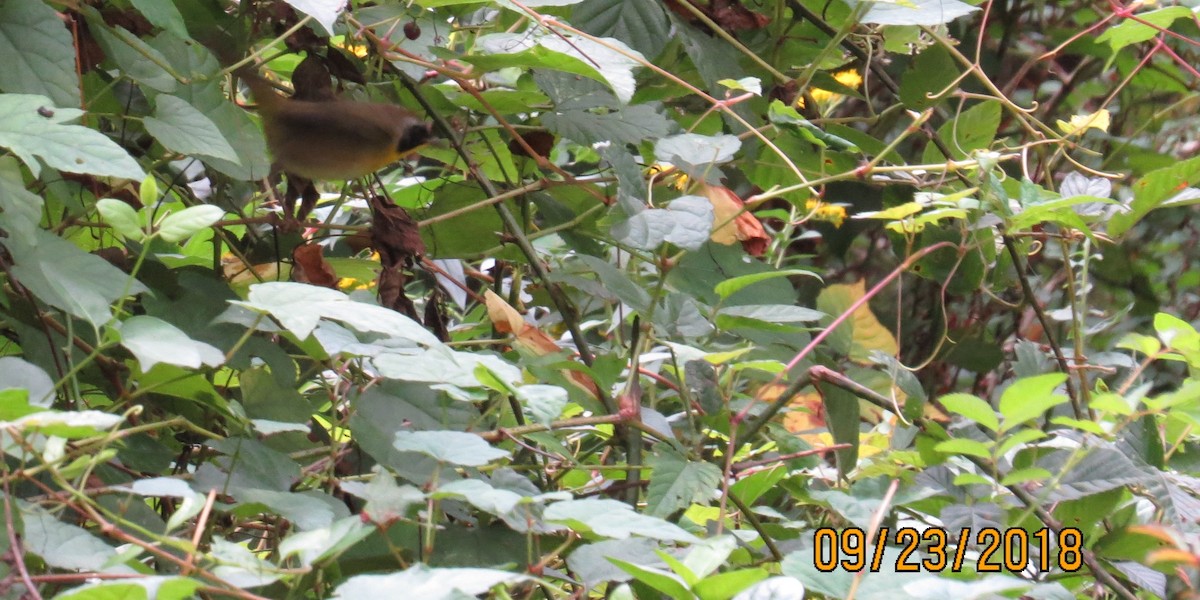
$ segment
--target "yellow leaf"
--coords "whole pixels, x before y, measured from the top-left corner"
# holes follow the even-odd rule
[[[1081,134],[1090,128],[1097,129],[1104,132],[1107,132],[1111,122],[1109,110],[1101,109],[1093,113],[1086,115],[1075,115],[1070,118],[1070,122],[1066,122],[1061,120],[1057,120],[1056,124],[1061,131],[1066,135]]]
[[[898,345],[892,333],[880,323],[867,304],[863,304],[827,338],[835,349],[845,353],[854,361],[864,364],[870,364],[869,358],[872,351],[877,350],[893,356],[898,353]],[[817,301],[817,309],[832,315],[840,315],[865,294],[865,282],[861,280],[852,284],[837,284],[829,286],[819,294]]]

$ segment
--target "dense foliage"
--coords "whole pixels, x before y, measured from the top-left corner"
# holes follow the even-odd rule
[[[1188,5],[956,0],[378,0],[0,0],[0,509],[0,596],[16,598],[660,598],[1190,598],[1199,593],[1200,251],[1196,224],[1200,21]],[[296,94],[396,103],[427,117],[441,139],[362,182],[308,182],[274,172],[252,98],[233,73],[247,67]]]

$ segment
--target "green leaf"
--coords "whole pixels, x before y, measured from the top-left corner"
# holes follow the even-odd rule
[[[45,96],[21,94],[0,94],[0,147],[7,147],[24,162],[35,175],[40,174],[39,158],[52,168],[68,172],[127,178],[139,181],[146,175],[141,168],[126,151],[102,134],[90,128],[64,123],[82,115],[84,111],[68,108],[58,108]]]
[[[1034,467],[1025,469],[1016,469],[1004,475],[1000,483],[1005,486],[1020,485],[1031,482],[1044,481],[1052,478],[1053,474],[1042,468]]]
[[[244,545],[228,541],[220,537],[214,537],[211,544],[211,558],[218,564],[210,571],[223,581],[239,587],[254,587],[268,585],[278,580],[283,576],[273,564],[261,558]]]
[[[323,27],[327,33],[334,34],[334,23],[346,6],[346,2],[342,0],[283,0],[299,12],[309,16]]]
[[[949,411],[960,415],[993,431],[999,431],[999,421],[993,408],[986,401],[973,395],[960,393],[954,393],[939,398],[939,402]]]
[[[481,53],[465,56],[455,55],[457,59],[473,64],[486,72],[506,67],[546,68],[575,74],[607,83],[621,102],[629,103],[636,88],[633,71],[639,64],[636,59],[642,59],[641,55],[619,40],[611,38],[601,38],[601,42],[616,49],[610,48],[595,41],[566,34],[501,33],[482,36],[475,41],[475,49]]]
[[[952,455],[963,455],[974,456],[987,459],[991,457],[991,449],[994,444],[990,443],[985,443],[974,440],[962,438],[957,438],[938,443],[935,447],[936,451]]]
[[[65,569],[101,572],[134,574],[133,570],[123,565],[109,566],[107,562],[117,554],[116,550],[84,529],[62,522],[38,506],[18,500],[16,505],[23,523],[22,539],[25,550],[42,558],[49,566]]]
[[[944,92],[951,83],[959,76],[959,69],[948,50],[938,44],[934,44],[922,51],[912,62],[909,68],[905,71],[900,84],[899,96],[902,102],[909,108],[916,111],[922,111],[937,104],[949,94]],[[931,94],[942,94],[931,98]]]
[[[19,357],[12,356],[0,357],[0,391],[20,389],[28,392],[21,404],[32,408],[36,407],[49,408],[54,398],[54,383],[43,369]],[[0,422],[10,419],[0,414]]]
[[[534,422],[547,425],[561,416],[568,401],[568,394],[566,390],[558,386],[550,385],[534,384],[521,386],[516,389],[516,394],[518,399],[533,418]]]
[[[25,93],[50,97],[49,106],[78,107],[80,103],[80,92],[75,65],[75,49],[71,34],[56,11],[40,0],[7,0],[0,4],[0,56],[5,56],[5,65],[0,70],[0,90],[12,93]]]
[[[814,322],[827,317],[825,313],[812,309],[798,306],[786,305],[742,305],[722,308],[718,314],[778,323]]]
[[[1128,206],[1129,212],[1114,214],[1107,223],[1108,234],[1115,237],[1122,235],[1152,210],[1159,207],[1177,194],[1200,182],[1200,156],[1190,159],[1174,163],[1169,166],[1149,172],[1131,186],[1134,197]]]
[[[1004,416],[1004,423],[1000,431],[1007,431],[1022,423],[1039,417],[1055,406],[1068,401],[1066,396],[1052,393],[1055,389],[1066,381],[1067,375],[1059,373],[1050,373],[1041,375],[1019,379],[1006,388],[1002,395],[998,405],[999,412]]]
[[[374,532],[374,528],[366,526],[358,516],[350,516],[334,522],[326,527],[309,531],[303,531],[291,535],[280,542],[278,550],[280,557],[287,558],[298,555],[301,566],[306,567],[341,553]]]
[[[643,140],[660,138],[671,130],[673,124],[656,107],[643,104],[628,106],[618,105],[608,112],[602,113],[595,113],[590,106],[584,108],[549,111],[541,115],[542,123],[551,131],[581,144],[589,145],[610,140],[619,144],[637,144]],[[614,104],[618,103],[617,99],[611,98]]]
[[[609,558],[615,558],[644,567],[658,567],[664,564],[657,552],[657,545],[653,540],[639,539],[607,540],[580,546],[568,555],[566,561],[572,573],[582,580],[586,589],[591,589],[605,581],[625,581],[631,579],[631,575],[619,569]]]
[[[225,213],[224,209],[215,205],[200,205],[186,208],[168,215],[158,224],[156,235],[165,241],[174,243],[185,239],[210,226],[221,219]]]
[[[1162,343],[1155,337],[1134,332],[1128,332],[1116,344],[1116,348],[1128,349],[1142,354],[1147,357],[1156,355],[1162,348]]]
[[[382,574],[357,575],[348,579],[335,589],[333,598],[340,600],[356,600],[372,598],[388,598],[428,590],[428,597],[458,599],[480,595],[501,584],[514,584],[529,580],[527,576],[500,570],[475,568],[432,568],[419,563],[407,570]]]
[[[142,241],[145,237],[145,233],[140,224],[137,212],[126,202],[110,198],[98,200],[96,206],[103,220],[111,226],[116,233],[128,239],[135,241]]]
[[[1015,431],[1003,438],[995,453],[998,457],[1006,455],[1012,450],[1016,448],[1048,437],[1047,434],[1038,429],[1030,428]]]
[[[697,596],[702,600],[729,600],[753,585],[770,577],[770,573],[763,568],[748,568],[718,574],[710,576],[697,583],[693,588]]]
[[[175,5],[173,0],[131,0],[132,5],[152,24],[168,31],[182,39],[188,39],[189,35],[183,17]]]
[[[675,600],[692,600],[694,597],[686,585],[678,575],[657,569],[635,565],[616,558],[608,557],[611,562],[634,577],[634,579]]]
[[[154,116],[144,118],[145,129],[165,147],[180,154],[208,156],[233,162],[239,162],[238,154],[223,136],[214,122],[186,101],[175,96],[163,94],[157,97]]]
[[[251,286],[246,301],[234,303],[250,309],[272,315],[287,329],[301,339],[307,338],[322,318],[343,322],[361,331],[382,333],[392,337],[411,341],[414,345],[440,346],[440,341],[420,324],[401,314],[380,306],[353,301],[344,293],[322,287],[290,282],[268,282]]]
[[[118,327],[121,337],[121,344],[133,353],[139,362],[143,373],[147,372],[156,364],[160,362],[195,369],[204,365],[217,366],[225,363],[225,356],[220,350],[206,343],[193,340],[182,331],[166,322],[151,316],[138,315],[121,322]]]
[[[406,517],[410,506],[426,503],[426,495],[414,486],[408,485],[398,486],[394,477],[385,469],[378,469],[368,484],[358,481],[343,481],[340,486],[344,491],[364,500],[366,504],[362,510],[361,517],[369,519],[374,523],[387,524]]]
[[[733,159],[741,146],[741,142],[737,136],[725,134],[714,136],[687,133],[658,139],[654,147],[654,155],[658,161],[669,162],[678,166],[689,166],[695,168],[726,163]]]
[[[736,539],[729,534],[706,539],[702,543],[694,545],[682,561],[686,571],[698,578],[704,578],[717,571],[721,566],[725,565],[730,555],[737,547]]]
[[[720,484],[721,470],[711,463],[690,461],[665,443],[660,443],[646,464],[653,470],[646,496],[647,514],[658,517],[666,517],[695,503],[708,504]]]
[[[614,226],[612,230],[613,236],[641,250],[653,250],[666,241],[686,250],[697,250],[710,238],[713,222],[713,206],[707,199],[699,196],[683,196],[672,201],[666,209],[647,209]]]
[[[966,158],[976,151],[988,148],[994,139],[1000,123],[1001,113],[1000,103],[992,101],[985,101],[974,106],[961,113],[954,119],[939,127],[938,132],[954,156],[948,157],[959,161]],[[923,160],[929,163],[941,162],[947,159],[933,144],[929,144],[924,151]]]
[[[780,270],[749,274],[727,279],[716,285],[714,290],[722,300],[747,287],[761,281],[783,277],[802,276],[809,276],[821,281],[820,276],[813,272],[806,270],[794,269],[790,270]]]
[[[869,2],[869,8],[859,22],[867,24],[890,25],[912,25],[935,26],[950,22],[980,9],[958,0],[906,0],[902,2],[881,1]],[[852,0],[850,6],[855,6],[860,2]]]
[[[585,265],[587,270],[594,273],[605,291],[637,311],[642,312],[649,310],[651,305],[650,295],[645,289],[634,282],[626,273],[604,260],[589,255],[578,255],[577,259]]]
[[[494,460],[510,457],[509,453],[491,446],[478,435],[455,431],[401,431],[396,433],[393,445],[397,450],[416,452],[426,455],[440,462],[466,466],[483,466]]]
[[[773,100],[769,107],[769,118],[772,123],[787,125],[795,131],[806,140],[822,148],[832,147],[838,150],[844,150],[850,152],[859,152],[860,150],[855,144],[845,139],[827,132],[818,127],[800,115],[796,109],[777,100]]]
[[[617,539],[625,539],[632,535],[637,535],[660,540],[693,543],[699,542],[696,537],[679,527],[664,520],[635,512],[630,506],[617,500],[589,498],[556,502],[545,508],[544,517],[548,522],[561,523],[581,533],[593,533],[597,535]]]
[[[111,581],[100,581],[81,586],[56,595],[54,600],[137,600],[143,598],[150,598],[149,594],[154,593],[153,600],[186,600],[195,597],[195,592],[201,585],[201,581],[177,576],[149,576],[143,575],[135,578]]]
[[[646,57],[652,59],[660,54],[670,40],[670,23],[662,6],[652,0],[585,0],[573,7],[570,20],[584,31],[598,37],[611,37],[622,40]]]
[[[123,296],[147,291],[146,287],[98,256],[85,252],[70,242],[38,229],[29,243],[9,243],[7,247],[13,258],[14,265],[12,271],[20,283],[41,300],[97,326],[107,322],[112,316],[109,305]]]
[[[122,74],[155,91],[167,93],[173,93],[179,85],[175,77],[163,67],[170,64],[163,54],[121,26],[111,27],[106,23],[102,15],[94,8],[84,5],[81,10],[87,20],[90,32],[107,57],[116,63]]]
[[[795,578],[786,576],[771,577],[752,586],[737,596],[738,600],[805,600],[805,589],[803,584]]]
[[[1165,8],[1138,13],[1137,20],[1130,18],[1121,19],[1120,23],[1105,30],[1095,39],[1095,43],[1108,43],[1115,52],[1127,46],[1150,40],[1159,35],[1162,30],[1170,28],[1177,19],[1191,17],[1193,13],[1190,9],[1184,6],[1171,6]]]

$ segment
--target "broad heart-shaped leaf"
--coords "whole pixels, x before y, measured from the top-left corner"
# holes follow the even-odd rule
[[[338,520],[326,527],[309,531],[298,532],[285,538],[279,545],[279,553],[284,559],[297,554],[302,565],[307,567],[318,561],[343,551],[371,534],[375,530],[363,523],[359,516],[351,516]]]
[[[44,408],[49,408],[54,398],[54,384],[46,372],[39,367],[18,357],[0,357],[0,390],[13,389],[22,389],[27,391],[27,405]],[[7,420],[0,416],[0,421]]]
[[[937,104],[945,95],[929,98],[933,94],[940,94],[954,81],[958,74],[955,63],[949,52],[943,46],[935,44],[923,50],[914,58],[910,67],[905,71],[900,84],[899,97],[904,104],[912,110],[921,111]]]
[[[243,588],[267,585],[281,578],[282,574],[269,562],[259,557],[244,545],[228,541],[220,537],[213,537],[210,557],[220,565],[213,568],[211,572],[225,582]]]
[[[629,505],[615,499],[587,499],[556,502],[546,508],[542,518],[549,522],[559,522],[580,533],[594,533],[595,535],[617,539],[625,539],[634,535],[666,541],[671,541],[695,543],[699,539],[683,529],[664,520],[635,512]]]
[[[145,129],[165,147],[181,154],[206,156],[230,161],[235,163],[239,162],[237,153],[221,133],[214,122],[186,101],[175,96],[163,94],[157,97],[154,115],[144,119]]]
[[[831,598],[847,598],[852,594],[857,600],[909,600],[924,597],[906,592],[907,586],[913,584],[913,589],[919,591],[924,582],[932,577],[931,573],[921,571],[916,556],[908,557],[908,563],[919,567],[909,572],[896,572],[896,565],[900,563],[901,548],[897,546],[884,546],[878,570],[868,569],[853,571],[841,568],[841,559],[853,560],[837,547],[833,553],[827,541],[817,548],[810,547],[788,554],[780,565],[783,574],[799,580],[808,592]],[[831,554],[838,556],[838,561],[832,569],[821,570],[817,568],[820,560],[828,561]],[[824,538],[836,542],[842,539],[843,532],[833,532],[833,536]],[[814,532],[803,532],[801,539],[815,540]],[[868,546],[866,565],[871,565],[873,548]]]
[[[637,581],[674,600],[690,600],[695,597],[689,589],[687,584],[680,576],[665,570],[636,565],[610,556],[609,560],[615,565],[632,576]]]
[[[494,460],[511,456],[508,452],[492,447],[478,435],[455,431],[401,431],[396,433],[394,444],[396,450],[418,452],[441,462],[465,466],[483,466]]]
[[[376,598],[406,598],[425,600],[459,600],[483,594],[497,585],[518,583],[529,579],[525,575],[490,569],[466,568],[431,568],[421,563],[406,570],[382,574],[357,575],[350,578],[336,588],[333,598],[344,600],[358,600]]]
[[[23,239],[31,237],[40,227],[44,204],[40,197],[28,191],[23,184],[21,171],[18,161],[11,157],[0,158],[0,228],[4,229],[9,237]]]
[[[145,292],[147,288],[101,258],[84,251],[70,242],[39,229],[29,240],[13,240],[5,244],[12,256],[14,265],[12,271],[18,281],[37,297],[47,303],[98,326],[111,319],[110,305],[127,293],[134,294]]]
[[[672,201],[666,209],[647,209],[614,226],[612,232],[615,237],[639,249],[650,250],[657,248],[663,241],[668,242],[687,250],[697,250],[707,241],[711,233],[713,222],[713,206],[707,199],[700,196],[683,196]]]
[[[19,511],[23,524],[22,539],[26,550],[42,558],[49,566],[75,570],[133,574],[134,570],[124,565],[108,566],[108,561],[117,555],[117,550],[86,530],[63,522],[36,505],[17,500],[15,508]]]
[[[740,140],[735,136],[726,134],[711,136],[689,133],[659,139],[654,146],[654,155],[658,160],[680,165],[689,165],[693,167],[722,164],[733,159],[741,146]]]
[[[88,5],[82,5],[79,9],[87,20],[90,33],[107,56],[117,64],[122,74],[153,90],[166,93],[174,92],[180,82],[161,65],[166,65],[170,62],[157,50],[149,45],[142,39],[120,26],[110,27],[98,10]]]
[[[753,319],[775,323],[785,323],[808,322],[816,321],[828,316],[820,311],[799,306],[785,305],[742,305],[722,308],[718,315],[728,315],[743,318]]]
[[[132,352],[139,362],[143,373],[147,372],[156,364],[160,362],[195,369],[203,365],[216,366],[224,363],[225,359],[224,353],[209,344],[191,339],[182,331],[170,324],[155,317],[140,315],[129,318],[118,325],[122,345]]]
[[[425,346],[441,346],[437,338],[418,323],[407,317],[384,307],[353,301],[345,293],[318,286],[289,282],[268,282],[251,286],[246,301],[233,303],[240,306],[271,315],[279,320],[280,324],[301,339],[307,338],[322,318],[339,321],[365,332],[377,332]]]
[[[870,7],[860,21],[867,24],[890,25],[917,25],[932,26],[944,24],[978,10],[978,8],[957,0],[874,0],[868,2]],[[852,7],[859,4],[859,0],[850,1]]]
[[[392,380],[452,385],[462,388],[475,388],[484,385],[477,374],[477,369],[485,368],[508,385],[515,385],[522,377],[520,369],[493,355],[470,352],[458,352],[444,346],[437,346],[424,351],[405,353],[383,352],[372,358],[372,364],[381,376]]]
[[[769,578],[754,585],[735,596],[733,600],[803,600],[805,596],[805,587],[800,581],[794,578],[785,576],[778,576]]]
[[[45,95],[52,99],[51,106],[78,107],[80,102],[80,92],[75,67],[75,52],[71,34],[56,11],[41,0],[7,0],[0,4],[0,56],[4,56],[4,67],[0,69],[0,91]]]
[[[536,423],[547,425],[560,416],[568,401],[568,391],[561,387],[552,385],[535,384],[517,387],[517,397]]]
[[[1066,396],[1053,393],[1055,389],[1066,381],[1067,375],[1060,373],[1049,373],[1020,379],[1007,387],[1002,394],[998,406],[999,412],[1003,415],[1004,419],[1001,431],[1007,431],[1020,424],[1040,416],[1051,408],[1069,400]]]
[[[642,104],[618,107],[614,111],[599,115],[591,110],[575,109],[549,111],[541,114],[542,123],[551,131],[582,144],[593,144],[606,141],[612,141],[621,145],[628,144],[637,144],[643,140],[656,138],[667,134],[672,128],[671,122],[653,106]]]
[[[40,173],[39,158],[53,168],[68,172],[142,180],[146,174],[127,152],[103,134],[90,128],[64,123],[83,115],[83,110],[56,107],[46,96],[22,94],[0,94],[0,147],[8,148],[24,162],[35,175]]]
[[[606,540],[582,546],[574,550],[567,557],[567,564],[575,575],[583,581],[585,589],[589,590],[606,581],[626,581],[632,577],[621,570],[608,559],[614,558],[645,567],[659,567],[665,564],[657,553],[659,547],[654,541],[645,539],[629,539],[627,540]]]
[[[141,575],[135,578],[112,580],[102,580],[77,587],[54,596],[55,600],[139,600],[152,598],[156,600],[185,600],[196,597],[194,592],[203,584],[198,580],[177,576],[151,576]]]
[[[180,211],[169,214],[158,225],[157,236],[168,242],[179,242],[208,227],[219,220],[225,213],[224,209],[215,205],[200,205],[186,208]]]
[[[311,16],[318,23],[331,35],[334,31],[334,22],[345,8],[347,4],[347,0],[283,0],[288,4],[301,13]]]
[[[476,41],[476,48],[481,54],[464,56],[458,59],[474,64],[485,70],[514,66],[553,69],[591,78],[608,84],[621,102],[629,102],[636,88],[632,70],[640,64],[626,55],[641,56],[622,42],[611,38],[601,38],[604,43],[622,50],[623,54],[591,40],[574,36],[526,33],[485,34]]]
[[[173,0],[130,0],[134,7],[152,24],[168,31],[182,39],[188,39],[189,35],[183,17],[175,5]]]
[[[1114,51],[1119,50],[1127,46],[1149,40],[1160,34],[1162,30],[1167,29],[1178,19],[1192,16],[1192,11],[1184,6],[1172,6],[1161,9],[1138,13],[1137,20],[1126,18],[1116,25],[1107,29],[1095,39],[1095,43],[1108,43]]]
[[[646,57],[653,59],[659,55],[670,39],[670,23],[662,5],[652,0],[585,0],[574,7],[570,21],[588,33],[600,37],[612,37],[623,40]]]
[[[938,134],[942,137],[953,154],[952,159],[959,160],[966,158],[975,151],[985,149],[990,146],[996,135],[999,126],[1001,114],[1000,103],[992,101],[985,101],[962,112],[957,118],[942,125],[938,130]],[[929,144],[923,154],[923,160],[928,163],[940,162],[946,159],[935,145]]]
[[[1127,231],[1148,213],[1187,188],[1200,183],[1200,156],[1149,172],[1131,186],[1134,196],[1128,212],[1114,214],[1108,222],[1107,230],[1110,235],[1116,237]]]
[[[838,351],[848,354],[852,359],[865,364],[869,363],[871,353],[876,350],[894,356],[899,348],[893,334],[883,326],[871,311],[868,303],[864,303],[827,338],[832,346]],[[837,284],[829,286],[819,293],[816,308],[830,315],[839,316],[865,294],[865,282],[861,280],[853,284]]]
[[[721,470],[711,463],[690,461],[665,443],[659,443],[655,454],[649,459],[648,464],[653,470],[647,493],[647,515],[665,517],[694,503],[709,504],[721,480]]]

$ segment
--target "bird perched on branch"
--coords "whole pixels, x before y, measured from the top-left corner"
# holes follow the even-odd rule
[[[241,68],[235,72],[250,88],[262,120],[268,146],[273,158],[283,171],[312,180],[338,180],[355,179],[372,173],[396,161],[428,142],[432,136],[430,124],[408,109],[391,104],[355,101],[337,98],[302,100],[284,96],[251,68]]]

